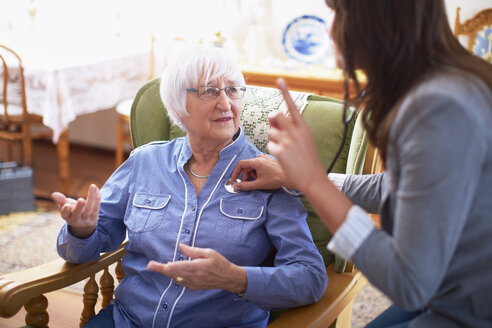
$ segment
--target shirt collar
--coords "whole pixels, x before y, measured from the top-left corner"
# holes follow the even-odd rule
[[[240,128],[237,134],[237,138],[230,144],[223,148],[219,153],[219,159],[225,159],[230,158],[240,152],[246,143],[246,139],[242,128]],[[192,155],[192,151],[187,137],[185,137],[186,143],[185,141],[182,156],[183,160],[188,161]]]

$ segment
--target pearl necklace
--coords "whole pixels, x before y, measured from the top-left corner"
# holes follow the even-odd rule
[[[187,165],[189,171],[194,177],[198,178],[205,179],[209,177],[209,175],[199,175],[195,173],[192,171],[190,166],[188,162]]]

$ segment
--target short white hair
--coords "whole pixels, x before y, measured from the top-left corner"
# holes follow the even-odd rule
[[[182,122],[182,118],[189,115],[186,108],[186,99],[187,93],[186,89],[199,87],[198,83],[204,83],[204,85],[211,81],[221,78],[232,81],[238,85],[245,85],[245,80],[239,67],[231,55],[221,48],[196,44],[185,44],[179,50],[169,57],[168,64],[161,77],[160,86],[160,95],[169,117],[173,123],[177,125],[184,130],[184,126]]]

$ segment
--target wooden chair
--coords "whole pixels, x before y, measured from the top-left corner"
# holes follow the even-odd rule
[[[33,166],[33,154],[32,141],[37,139],[48,138],[52,136],[52,130],[43,125],[43,117],[29,113],[27,105],[24,69],[21,58],[16,52],[6,46],[0,44],[0,54],[2,77],[0,84],[2,88],[0,108],[0,140],[7,142],[7,158],[1,158],[0,161],[6,160],[11,161],[15,158],[13,150],[13,144],[21,143],[19,164]],[[69,150],[68,131],[62,133],[57,146],[57,152],[59,168],[59,175],[61,184],[60,188],[64,193],[69,194],[69,178],[70,174],[69,161]]]
[[[113,278],[109,275],[107,267],[114,263],[118,263],[115,270],[118,281],[123,276],[119,262],[125,253],[123,246],[115,252],[103,254],[98,261],[76,265],[65,263],[61,260],[56,260],[42,266],[0,277],[0,317],[12,317],[24,306],[27,312],[26,323],[34,327],[48,327],[47,300],[43,294],[60,289],[89,278],[84,290],[83,301],[84,307],[81,314],[80,327],[93,315],[98,292],[98,287],[94,277],[97,272],[102,271],[100,285],[104,307],[111,298],[114,287]],[[342,259],[337,259],[325,249],[331,236],[307,202],[305,202],[308,213],[308,221],[313,238],[325,261],[329,282],[328,287],[320,300],[314,304],[271,314],[275,319],[268,327],[349,327],[354,297],[367,281],[353,266]],[[159,79],[154,79],[145,84],[138,92],[133,103],[130,120],[132,143],[136,147],[154,140],[169,140],[185,134],[179,128],[171,124],[159,96]],[[311,95],[308,99],[308,103],[302,114],[306,119],[314,133],[318,148],[323,162],[328,165],[337,149],[342,137],[343,128],[341,119],[342,105],[338,100],[326,97]],[[334,168],[334,172],[363,173],[368,146],[367,133],[363,130],[360,117],[349,126],[348,140]],[[252,107],[244,106],[242,113],[243,117],[250,111]],[[268,115],[269,108],[261,108],[262,115]],[[258,90],[267,88],[251,87]],[[253,136],[247,133],[248,139]]]
[[[15,51],[5,46],[0,44],[0,58],[2,65],[2,97],[0,107],[0,139],[7,142],[8,152],[8,161],[14,160],[13,148],[13,144],[17,143],[21,143],[21,154],[19,162],[21,164],[31,166],[33,163],[32,140],[51,136],[51,131],[46,128],[36,132],[32,129],[34,125],[42,126],[42,117],[30,114],[27,109],[26,92],[24,77],[24,70],[21,58]]]
[[[479,12],[472,18],[462,23],[460,21],[460,7],[457,8],[454,32],[455,36],[464,35],[468,37],[468,50],[478,56],[492,64],[492,8],[485,9]]]

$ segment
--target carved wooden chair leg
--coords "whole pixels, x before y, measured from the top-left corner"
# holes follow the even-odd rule
[[[106,267],[100,279],[100,286],[102,297],[102,308],[105,308],[110,303],[113,298],[114,288],[114,279],[112,276],[109,272],[108,267]]]
[[[48,299],[43,295],[39,295],[39,296],[32,298],[29,302],[24,305],[26,312],[25,321],[27,325],[39,328],[48,328],[49,316],[47,311],[48,303]]]
[[[23,164],[26,165],[32,166],[33,162],[32,142],[30,129],[31,129],[30,125],[28,121],[24,121],[23,126],[24,136],[22,142],[22,153],[23,151],[22,158]]]
[[[57,151],[59,171],[59,177],[61,185],[61,191],[66,194],[69,194],[70,180],[70,156],[69,158],[70,150],[69,137],[68,130],[65,130],[60,136],[56,147]]]
[[[125,274],[122,268],[121,258],[117,262],[115,269],[115,274],[118,281],[119,283],[124,278]]]
[[[89,319],[95,315],[95,306],[97,302],[99,286],[97,285],[94,273],[89,279],[89,280],[84,287],[83,303],[84,305],[80,319],[80,323],[79,327],[82,328],[86,324]]]
[[[8,161],[13,161],[13,147],[12,143],[8,142],[7,141],[8,156],[7,154],[8,158]]]

